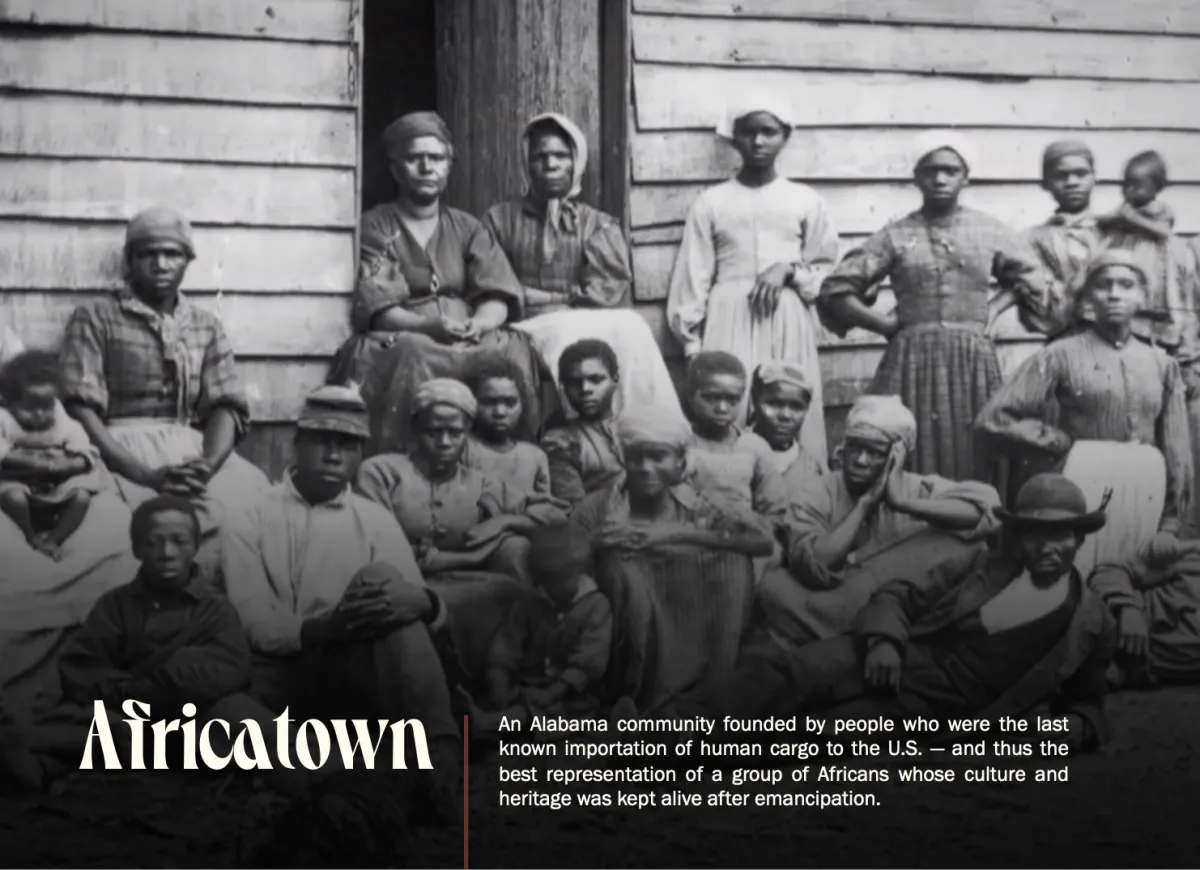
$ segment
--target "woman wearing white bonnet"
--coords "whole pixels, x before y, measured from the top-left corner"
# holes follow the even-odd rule
[[[525,291],[525,318],[512,326],[530,337],[556,382],[560,381],[558,369],[563,350],[578,340],[591,338],[605,341],[615,352],[621,369],[615,408],[649,404],[682,421],[684,417],[671,377],[650,327],[642,317],[627,307],[633,278],[628,246],[618,220],[580,201],[588,158],[588,141],[578,126],[560,113],[539,114],[527,123],[521,141],[527,187],[524,197],[500,203],[489,210],[483,220],[506,255]],[[560,403],[565,414],[574,415],[568,401]]]
[[[917,448],[911,455],[910,470],[957,480],[993,480],[1000,469],[985,448],[977,448],[971,423],[1003,381],[996,351],[985,330],[1005,308],[1018,304],[1040,311],[1043,295],[1042,269],[1023,238],[995,218],[959,204],[959,194],[966,185],[975,153],[968,139],[955,131],[932,131],[917,136],[911,153],[915,183],[924,198],[921,208],[883,228],[844,258],[822,286],[818,308],[825,324],[841,336],[855,327],[870,330],[890,340],[868,393],[900,396],[918,420]],[[889,279],[896,299],[895,310],[887,312],[871,307],[875,285]],[[1002,290],[993,300],[989,283],[994,276]]]
[[[733,144],[743,159],[737,176],[704,191],[690,209],[671,279],[667,303],[668,324],[689,358],[703,350],[720,350],[736,355],[750,372],[765,362],[788,361],[802,367],[815,387],[812,405],[799,438],[806,451],[822,460],[828,459],[818,358],[818,322],[812,308],[821,282],[838,258],[838,238],[827,203],[808,186],[791,181],[779,173],[775,162],[789,139],[794,120],[786,97],[764,92],[731,102],[715,131]]]

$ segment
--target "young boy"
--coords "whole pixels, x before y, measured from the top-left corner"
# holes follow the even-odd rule
[[[550,430],[544,437],[542,446],[549,459],[552,494],[574,506],[588,494],[604,487],[623,471],[623,460],[616,435],[613,404],[620,380],[620,373],[615,352],[607,343],[596,339],[585,339],[567,346],[559,360],[559,379],[569,406],[577,416],[565,424]]]
[[[786,497],[780,476],[775,472],[775,453],[763,438],[744,439],[740,428],[735,422],[747,390],[747,374],[744,366],[736,357],[721,351],[705,351],[695,355],[689,364],[685,392],[685,404],[692,415],[693,441],[690,452],[694,475],[693,483],[707,495],[717,494],[729,503],[755,512],[773,522],[781,519],[786,507]]]
[[[196,574],[195,559],[200,539],[200,521],[191,501],[165,494],[148,500],[134,509],[130,531],[134,554],[142,565],[133,581],[100,597],[85,622],[64,649],[59,665],[65,700],[90,709],[96,699],[116,708],[128,698],[150,703],[153,719],[176,717],[184,703],[193,702],[201,715],[216,702],[245,689],[251,677],[251,652],[236,611],[225,598],[209,592]]]
[[[85,520],[92,496],[101,491],[100,458],[80,424],[68,416],[59,400],[57,356],[51,351],[33,350],[18,354],[0,369],[0,464],[0,509],[17,524],[32,547],[57,561],[61,556],[61,547]]]
[[[495,734],[504,716],[527,722],[532,715],[583,716],[597,712],[600,704],[592,691],[607,671],[613,635],[613,617],[608,599],[599,591],[592,576],[590,543],[582,534],[543,532],[534,539],[530,555],[530,571],[540,592],[516,604],[493,642],[488,659],[489,710],[483,710],[459,689],[460,697],[470,715],[472,730],[482,734]]]
[[[545,452],[535,444],[516,440],[514,435],[522,415],[522,374],[511,361],[504,358],[494,358],[480,364],[469,377],[467,382],[476,398],[478,411],[466,457],[468,464],[523,498],[531,518],[540,526],[563,525],[566,521],[566,503],[552,495],[549,463]]]

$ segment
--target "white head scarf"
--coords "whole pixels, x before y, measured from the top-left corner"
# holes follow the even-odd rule
[[[966,166],[969,172],[975,161],[976,157],[974,149],[969,139],[962,134],[952,130],[932,130],[921,133],[914,139],[910,159],[910,164],[914,170],[923,159],[934,152],[945,149],[951,150],[958,154]]]
[[[588,161],[588,145],[582,130],[568,118],[558,113],[551,112],[538,115],[527,123],[522,134],[521,146],[525,159],[522,166],[528,192],[532,187],[528,163],[534,140],[532,135],[534,127],[549,122],[560,128],[567,138],[567,143],[573,153],[573,174],[571,187],[566,196],[550,200],[546,204],[546,218],[543,239],[543,254],[546,261],[551,260],[557,245],[557,235],[560,231],[569,234],[576,233],[578,226],[578,214],[573,202],[582,192],[582,181]]]
[[[727,103],[725,113],[715,128],[718,135],[726,139],[732,139],[735,125],[738,120],[756,112],[764,112],[770,114],[790,130],[795,124],[790,100],[781,94],[765,91],[736,96]]]

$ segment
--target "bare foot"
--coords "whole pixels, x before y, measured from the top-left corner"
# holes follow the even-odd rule
[[[48,533],[38,533],[28,540],[30,545],[34,550],[54,559],[53,553],[57,548]]]

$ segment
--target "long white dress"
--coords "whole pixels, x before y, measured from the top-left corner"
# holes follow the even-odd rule
[[[671,278],[667,306],[668,325],[689,355],[700,350],[723,350],[740,358],[750,375],[760,363],[788,360],[801,366],[814,384],[813,402],[800,436],[801,445],[814,457],[828,458],[818,351],[819,323],[811,305],[790,289],[781,294],[776,314],[768,320],[754,319],[748,303],[759,274],[775,263],[799,263],[796,279],[806,297],[815,298],[821,281],[838,260],[838,236],[825,201],[807,185],[780,178],[757,189],[732,179],[704,191],[693,205],[684,228],[682,243]]]

